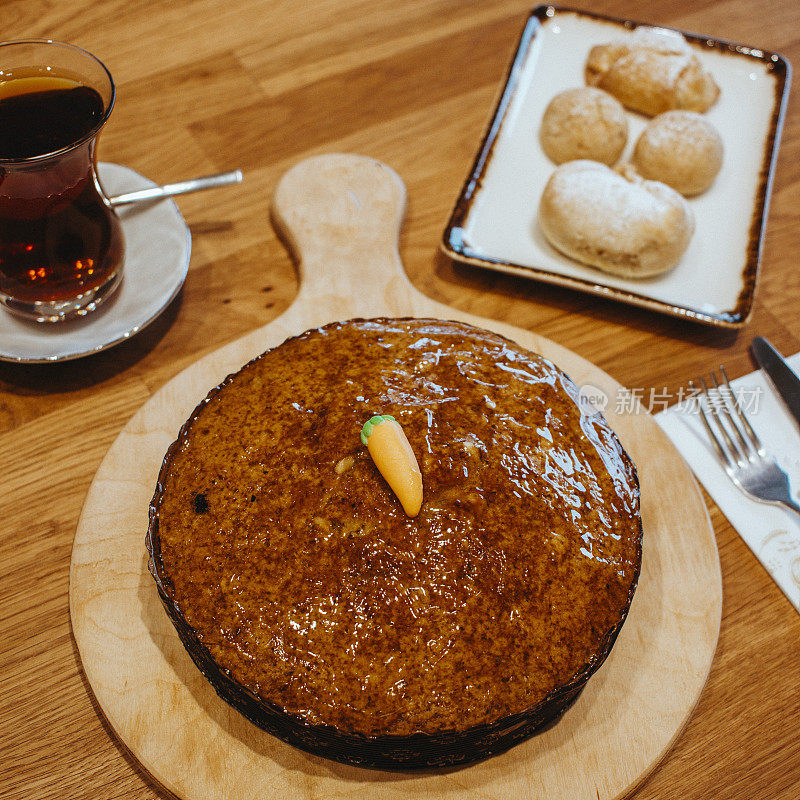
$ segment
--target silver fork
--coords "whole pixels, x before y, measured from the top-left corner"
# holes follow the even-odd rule
[[[702,392],[697,394],[697,406],[700,412],[702,421],[726,472],[734,484],[747,495],[758,501],[781,506],[793,512],[800,518],[800,506],[793,499],[788,477],[775,460],[766,450],[744,414],[730,384],[724,368],[720,366],[723,382],[719,382],[715,373],[711,371],[712,389],[701,376]],[[695,392],[695,385],[690,380],[689,387]]]

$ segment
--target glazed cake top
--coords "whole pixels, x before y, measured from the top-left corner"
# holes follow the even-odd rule
[[[200,404],[167,455],[154,501],[160,572],[169,597],[218,665],[259,698],[309,722],[367,735],[464,730],[531,709],[602,659],[630,604],[642,557],[638,485],[633,465],[603,418],[579,409],[576,385],[550,362],[493,333],[452,321],[383,319],[336,323],[301,334],[249,363]],[[380,475],[359,438],[362,423],[377,413],[393,415],[401,424],[419,461],[425,487],[421,512],[411,520]]]

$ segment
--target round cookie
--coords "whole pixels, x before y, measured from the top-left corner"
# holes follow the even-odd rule
[[[558,250],[573,259],[599,268],[607,272],[629,278],[640,278],[659,274],[675,266],[686,249],[694,230],[694,219],[690,208],[682,196],[663,183],[642,180],[636,176],[623,175],[598,162],[579,160],[560,165],[551,176],[542,194],[539,210],[539,224],[548,241]]]
[[[608,93],[592,87],[578,87],[561,92],[552,99],[544,113],[540,133],[540,142],[547,156],[557,164],[578,159],[588,159],[612,165],[618,161],[626,145],[628,132],[628,124],[622,105]]]
[[[716,102],[720,91],[712,76],[706,71],[683,36],[674,30],[641,26],[624,38],[607,44],[597,45],[591,49],[585,67],[586,85],[598,87],[610,93],[629,109],[651,116],[673,109],[680,109],[704,112]]]
[[[638,139],[633,155],[633,164],[643,178],[663,182],[685,196],[697,195],[707,190],[713,182],[721,168],[723,157],[723,145],[721,137],[714,126],[699,113],[675,110],[664,113],[651,120]]]

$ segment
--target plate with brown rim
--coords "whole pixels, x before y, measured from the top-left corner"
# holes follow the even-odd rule
[[[563,90],[584,85],[584,66],[591,47],[623,38],[643,24],[545,4],[534,9],[527,22],[488,127],[445,230],[441,245],[447,256],[472,265],[512,273],[712,325],[736,329],[746,323],[751,311],[758,277],[772,181],[792,71],[788,60],[776,53],[679,30],[720,88],[719,100],[704,115],[719,130],[724,146],[724,164],[712,187],[703,194],[687,200],[697,221],[694,236],[679,263],[666,274],[644,279],[625,279],[582,264],[559,253],[547,242],[536,221],[540,195],[555,166],[543,152],[538,138],[543,112],[554,95]],[[619,163],[625,163],[648,118],[626,110],[629,127],[628,144]]]

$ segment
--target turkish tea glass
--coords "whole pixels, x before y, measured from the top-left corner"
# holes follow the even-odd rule
[[[0,302],[12,313],[40,322],[57,322],[88,314],[113,293],[121,281],[124,261],[124,239],[121,224],[98,180],[96,158],[97,139],[113,108],[116,88],[108,69],[93,55],[75,46],[48,40],[24,40],[0,43]]]

